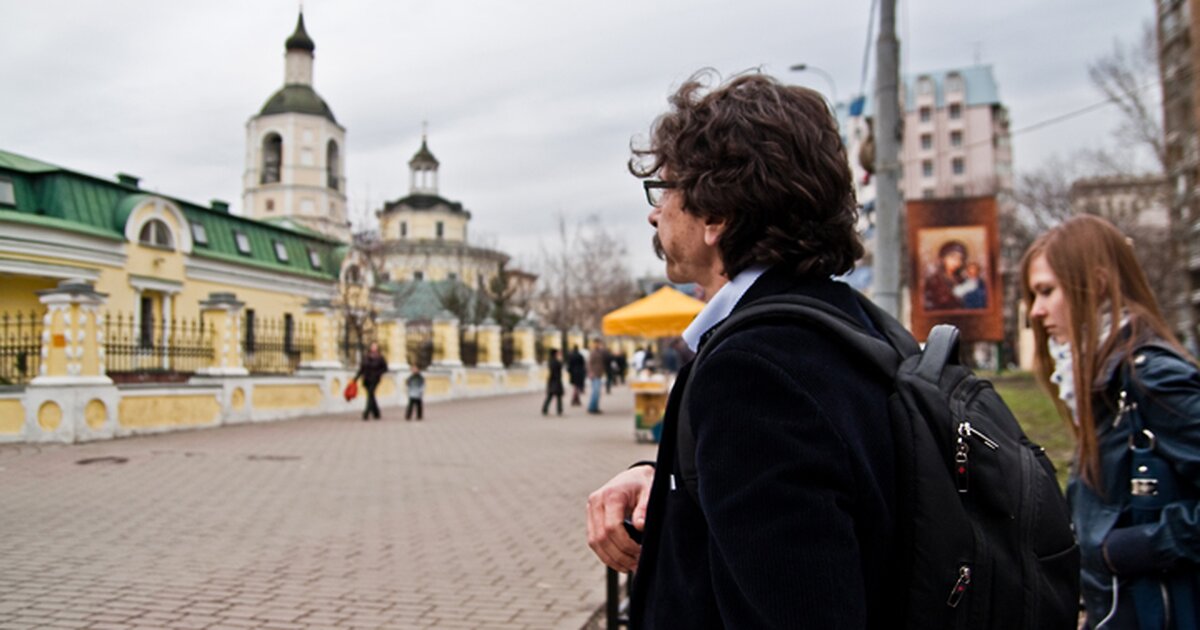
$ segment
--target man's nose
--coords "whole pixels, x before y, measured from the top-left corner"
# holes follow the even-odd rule
[[[653,227],[657,228],[657,222],[660,211],[661,210],[655,206],[648,215],[648,221]]]

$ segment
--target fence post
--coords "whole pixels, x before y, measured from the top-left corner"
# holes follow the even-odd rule
[[[313,331],[314,352],[312,360],[302,363],[302,367],[306,369],[344,369],[338,354],[336,318],[336,310],[331,301],[324,299],[310,299],[305,305],[305,320],[311,327]]]
[[[385,342],[388,349],[387,358],[389,371],[396,373],[398,378],[404,372],[408,370],[407,355],[407,332],[405,320],[396,312],[386,312],[379,317],[379,330],[378,339]]]
[[[241,330],[240,314],[245,304],[237,299],[235,293],[223,292],[214,292],[209,294],[209,298],[200,302],[202,321],[212,329],[211,341],[213,348],[212,365],[196,370],[197,374],[211,376],[244,376],[249,373],[244,364]]]
[[[547,353],[551,349],[556,349],[560,351],[560,358],[565,359],[565,353],[562,346],[563,342],[561,330],[554,328],[550,328],[542,331],[543,345]]]
[[[105,372],[103,318],[98,311],[105,304],[107,295],[95,291],[93,285],[81,279],[63,280],[56,288],[37,292],[39,299],[47,308],[43,325],[39,374],[31,380],[25,392],[24,407],[26,411],[24,434],[31,441],[71,441],[111,437],[115,428],[119,393]]]
[[[462,367],[459,344],[459,322],[449,311],[443,311],[432,319],[433,355],[433,365],[441,367]]]
[[[535,331],[531,324],[527,321],[523,320],[514,327],[513,332],[513,361],[515,365],[524,366],[531,366],[536,364],[536,352]]]
[[[39,300],[48,308],[43,322],[42,359],[38,375],[30,383],[35,385],[58,384],[112,384],[111,380],[105,374],[103,339],[103,319],[97,311],[105,302],[108,295],[96,292],[90,283],[80,280],[64,280],[55,288],[37,292]]]
[[[488,368],[503,368],[501,353],[501,327],[491,318],[487,318],[478,328],[477,340],[479,351],[477,367]]]
[[[577,327],[572,327],[567,334],[567,347],[566,351],[568,352],[575,348],[579,348],[581,350],[586,349],[583,332]]]

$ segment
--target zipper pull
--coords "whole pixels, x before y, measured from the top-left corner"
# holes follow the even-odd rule
[[[962,434],[961,425],[960,426],[960,434],[957,439],[956,450],[954,457],[955,475],[956,485],[958,493],[964,494],[968,492],[969,488],[968,456],[969,448]]]
[[[967,420],[959,425],[959,431],[960,435],[975,437],[991,450],[998,450],[999,444],[977,429]]]
[[[967,565],[962,565],[959,569],[959,576],[946,603],[949,607],[953,608],[957,607],[971,582],[971,568]]]
[[[1125,416],[1130,412],[1137,408],[1137,403],[1128,401],[1128,395],[1126,390],[1122,390],[1119,395],[1118,408],[1113,425],[1114,428],[1118,427]]]

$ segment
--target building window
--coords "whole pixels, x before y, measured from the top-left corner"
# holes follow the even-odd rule
[[[200,245],[207,246],[208,244],[206,229],[203,224],[196,222],[191,222],[190,225],[191,231],[195,244]]]
[[[243,232],[235,230],[234,235],[236,247],[238,252],[243,255],[251,255],[252,253],[251,243],[247,235]]]
[[[284,313],[284,352],[287,354],[292,354],[294,346],[294,320],[292,314],[288,313]]]
[[[400,238],[406,238],[408,233],[407,226],[407,222],[403,220],[400,224]]]
[[[958,93],[962,92],[964,88],[964,84],[962,76],[956,73],[952,73],[947,76],[945,83],[946,91],[950,93]]]
[[[267,199],[265,202],[265,207],[266,211],[270,212],[274,210],[275,206],[273,199]]]
[[[964,174],[965,170],[965,160],[962,158],[952,158],[952,172],[956,175],[960,175]]]
[[[336,190],[339,188],[339,156],[338,145],[334,140],[330,140],[327,145],[326,167],[327,179],[327,184],[329,188]]]
[[[12,180],[4,177],[0,177],[0,204],[13,206],[15,203],[15,199],[14,186]]]
[[[925,106],[919,108],[919,116],[921,122],[927,122],[931,121],[932,111],[930,107]]]
[[[415,271],[413,275],[414,280],[417,281],[423,281],[424,277],[424,275],[422,271]]]
[[[277,133],[271,133],[266,136],[263,141],[262,152],[262,166],[261,183],[265,184],[270,183],[279,183],[282,164],[282,138]]]
[[[934,190],[931,188],[923,189],[922,194],[923,198],[930,199],[934,198]]]
[[[961,105],[956,103],[949,105],[948,110],[950,120],[956,120],[961,118]]]
[[[924,177],[932,177],[934,173],[934,166],[932,160],[923,160],[922,163],[922,173]]]
[[[244,346],[245,352],[252,353],[255,351],[255,322],[256,318],[254,309],[246,309],[245,319]]]
[[[444,222],[438,221],[436,224],[436,237],[441,240],[444,236]]]
[[[280,262],[288,262],[289,260],[287,249],[283,243],[279,241],[274,241],[273,244],[275,255]]]
[[[932,95],[934,91],[934,85],[932,79],[926,76],[923,76],[918,79],[918,93],[921,95]]]
[[[139,348],[149,348],[153,347],[154,303],[153,297],[142,295],[140,302],[139,343]]]
[[[932,140],[932,134],[922,134],[920,137],[921,150],[931,150],[933,145]]]
[[[961,131],[952,131],[950,134],[950,143],[952,147],[961,147],[963,142],[963,136]]]
[[[349,284],[355,284],[353,285],[361,284],[362,280],[360,271],[358,267],[352,264],[351,266],[347,267],[345,273],[345,281]]]
[[[458,274],[454,272],[449,272],[447,278],[451,281],[456,281],[458,278]]]
[[[960,185],[953,186],[953,192],[955,197],[961,197],[965,196],[965,191],[964,187]]]
[[[152,219],[144,224],[139,235],[139,243],[146,245],[163,248],[173,248],[170,230],[163,221],[156,219]]]
[[[313,249],[309,248],[307,251],[309,260],[311,267],[315,270],[321,270],[321,259],[319,253]]]

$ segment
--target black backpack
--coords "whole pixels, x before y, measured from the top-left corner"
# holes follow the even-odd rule
[[[697,365],[732,332],[766,321],[801,320],[836,336],[848,351],[858,354],[895,381],[888,405],[896,452],[896,588],[906,591],[894,598],[902,603],[895,627],[916,630],[951,628],[992,629],[1076,629],[1079,615],[1079,552],[1070,523],[1068,508],[1044,449],[1030,441],[988,380],[980,379],[958,362],[958,329],[947,325],[934,326],[924,350],[900,323],[860,295],[860,304],[887,342],[874,335],[840,309],[818,299],[789,295],[769,297],[737,310],[709,336],[695,360]],[[694,442],[684,394],[678,424],[678,457],[683,483],[694,500],[698,500]]]

